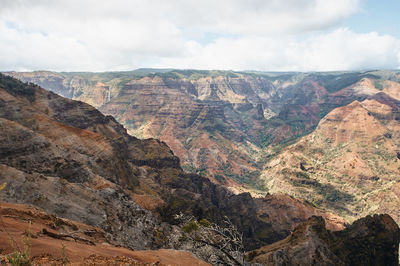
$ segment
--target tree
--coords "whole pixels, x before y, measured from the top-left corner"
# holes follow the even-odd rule
[[[244,251],[242,235],[231,222],[228,217],[225,216],[221,226],[217,224],[212,223],[205,219],[198,221],[192,216],[185,215],[181,213],[176,215],[175,214],[175,219],[181,223],[183,231],[186,233],[186,237],[201,246],[207,246],[213,249],[213,256],[212,261],[213,265],[245,265],[244,257]]]

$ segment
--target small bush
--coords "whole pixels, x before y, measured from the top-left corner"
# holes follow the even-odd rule
[[[7,259],[10,264],[14,266],[20,266],[31,265],[31,261],[29,257],[25,256],[27,255],[22,252],[16,251],[11,254],[7,256]]]
[[[27,233],[27,237],[22,239],[23,245],[23,250],[22,252],[19,248],[18,250],[13,244],[14,250],[14,252],[7,256],[7,258],[8,262],[12,265],[19,266],[24,266],[31,265],[31,223],[29,223],[28,231]],[[11,241],[10,239],[11,243],[13,243],[12,239]]]
[[[199,221],[199,224],[202,226],[206,227],[210,227],[211,226],[211,222],[206,219],[203,219]]]
[[[61,256],[62,254],[62,265],[67,265],[69,261],[66,255],[66,252],[64,243],[61,243],[62,247],[61,254],[62,252]]]
[[[193,231],[197,231],[199,228],[199,227],[196,221],[190,221],[190,222],[186,224],[183,228],[184,232],[189,233]]]

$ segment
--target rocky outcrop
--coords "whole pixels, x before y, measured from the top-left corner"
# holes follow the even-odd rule
[[[368,216],[357,221],[343,231],[331,232],[325,228],[325,223],[322,217],[315,216],[311,217],[308,221],[298,226],[289,237],[283,240],[273,244],[248,253],[249,260],[266,265],[398,265],[399,254],[398,249],[400,238],[399,227],[389,215],[375,215],[373,216]]]
[[[257,216],[260,219],[270,225],[257,232],[259,236],[265,239],[271,239],[266,242],[273,242],[277,239],[282,239],[291,233],[294,229],[297,226],[301,223],[307,221],[308,218],[315,215],[323,217],[329,230],[337,231],[346,228],[347,224],[343,218],[336,215],[319,210],[304,200],[294,198],[285,194],[269,194],[262,198],[255,198]]]

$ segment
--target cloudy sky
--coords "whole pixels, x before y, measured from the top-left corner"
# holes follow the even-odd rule
[[[14,0],[0,0],[0,71],[14,70],[103,71],[130,70],[143,67],[170,68],[293,71],[313,71],[375,69],[398,69],[400,65],[400,0],[192,0]]]

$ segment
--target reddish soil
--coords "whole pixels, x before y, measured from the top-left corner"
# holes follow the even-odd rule
[[[31,256],[35,263],[49,265],[62,265],[62,245],[65,245],[65,254],[68,260],[71,265],[210,265],[197,258],[189,252],[180,250],[170,250],[166,249],[134,251],[121,247],[115,247],[108,243],[105,238],[101,229],[65,219],[59,218],[48,214],[37,208],[30,207],[23,205],[0,202],[0,262],[6,258],[6,255],[18,250],[24,250],[24,241],[26,242],[28,238],[28,231],[30,231],[31,247]]]

